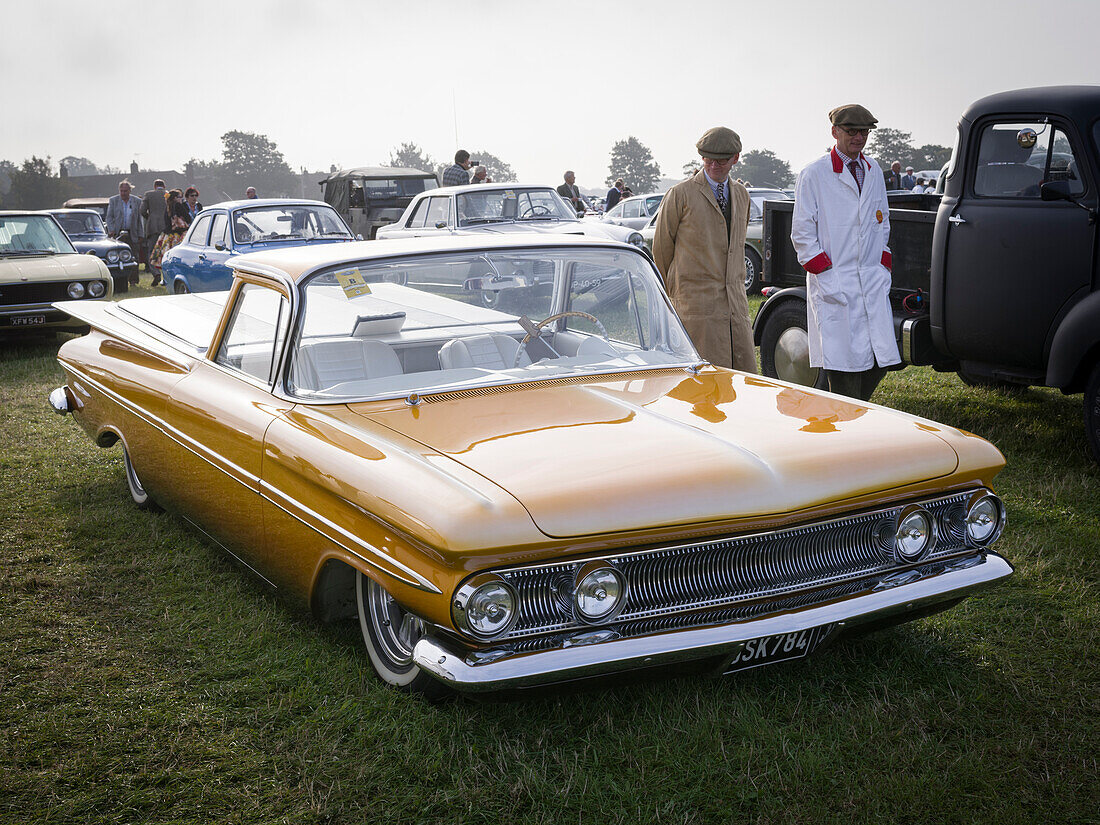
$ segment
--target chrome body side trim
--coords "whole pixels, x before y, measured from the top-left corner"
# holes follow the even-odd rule
[[[846,598],[830,600],[799,610],[776,611],[751,620],[624,638],[608,632],[606,640],[588,640],[589,632],[572,644],[567,637],[555,649],[519,654],[503,648],[469,652],[434,637],[425,637],[414,646],[413,662],[428,674],[460,692],[483,692],[538,686],[700,659],[730,657],[738,653],[748,640],[836,624],[836,633],[867,624],[904,620],[908,613],[915,617],[949,605],[976,590],[1011,575],[1013,568],[1003,557],[988,551],[951,562],[908,571],[906,576],[881,576],[866,580],[861,591]]]
[[[377,548],[296,501],[293,497],[241,468],[223,456],[200,444],[156,415],[123,397],[80,369],[65,362],[63,368],[83,380],[124,409],[141,419],[251,492],[258,495],[290,516],[372,568],[409,586],[437,594],[442,592],[427,579],[384,553]]]

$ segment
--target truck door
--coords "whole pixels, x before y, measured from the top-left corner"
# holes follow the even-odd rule
[[[1084,210],[1067,202],[1042,202],[1039,185],[1052,180],[1068,180],[1074,196],[1095,202],[1096,193],[1078,136],[1063,124],[1045,119],[1030,121],[990,119],[975,126],[977,152],[970,151],[963,189],[955,209],[938,215],[936,232],[948,232],[943,277],[944,336],[950,353],[962,361],[971,361],[1042,379],[1052,327],[1066,307],[1091,288],[1093,229]]]

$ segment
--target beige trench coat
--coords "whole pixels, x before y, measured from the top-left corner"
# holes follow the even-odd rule
[[[654,259],[671,300],[699,354],[715,365],[756,373],[756,358],[744,282],[745,274],[744,250],[750,198],[744,186],[729,180],[727,190],[730,194],[732,218],[728,238],[724,218],[704,173],[700,171],[695,176],[672,187],[663,198],[656,224],[653,245]]]

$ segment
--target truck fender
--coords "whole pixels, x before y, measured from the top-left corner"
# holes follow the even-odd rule
[[[772,294],[760,308],[753,322],[753,330],[754,344],[758,347],[762,342],[762,332],[768,318],[781,306],[791,301],[799,301],[805,305],[807,298],[805,287],[798,286],[786,288]]]
[[[1081,300],[1070,310],[1059,325],[1052,342],[1047,366],[1046,385],[1060,389],[1066,393],[1082,392],[1092,365],[1100,356],[1100,292],[1094,292]]]

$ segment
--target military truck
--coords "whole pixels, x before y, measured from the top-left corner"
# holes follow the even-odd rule
[[[894,325],[903,363],[957,372],[966,383],[1055,387],[1067,394],[1083,393],[1086,441],[1100,463],[1100,267],[1097,214],[1100,173],[1100,86],[1066,86],[1018,90],[989,96],[972,104],[959,121],[957,145],[948,167],[942,196],[929,196],[890,210]],[[773,286],[753,325],[765,375],[824,387],[824,373],[808,366],[805,273],[798,263],[790,239],[792,203],[770,202],[766,205],[764,283]]]
[[[421,192],[439,187],[439,182],[434,173],[405,167],[359,167],[337,170],[320,182],[323,192],[323,200],[337,210],[357,236],[372,241],[379,227],[395,222],[414,197]]]

